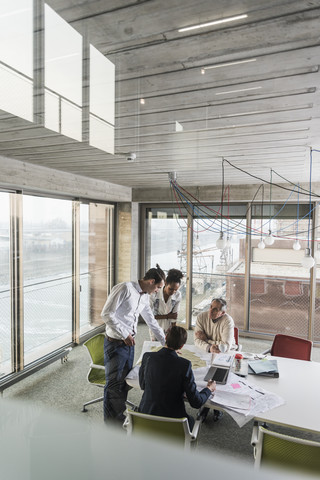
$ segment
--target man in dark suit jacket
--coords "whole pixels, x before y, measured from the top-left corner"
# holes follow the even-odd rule
[[[167,333],[165,347],[156,352],[148,352],[144,354],[139,373],[139,381],[141,389],[144,391],[139,407],[140,412],[148,414],[177,418],[188,417],[190,429],[194,426],[194,419],[186,413],[184,402],[184,395],[185,393],[191,406],[198,409],[203,405],[214,391],[216,387],[215,382],[209,381],[206,388],[199,392],[196,387],[190,361],[179,356],[176,351],[182,348],[187,339],[187,333],[185,329],[181,327],[173,326]]]

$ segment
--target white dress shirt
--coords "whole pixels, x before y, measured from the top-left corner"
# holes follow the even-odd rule
[[[171,313],[178,313],[180,306],[181,298],[182,296],[179,290],[174,293],[170,296],[168,298],[167,302],[165,302],[164,297],[164,293],[163,291],[165,287],[162,287],[159,291],[150,295],[150,305],[153,311],[154,315],[165,315]]]
[[[102,318],[106,324],[106,335],[112,338],[124,340],[130,335],[135,336],[139,317],[141,315],[158,340],[164,345],[165,341],[165,337],[163,331],[155,319],[149,304],[149,295],[142,292],[141,288],[138,282],[123,282],[113,287],[101,313]]]

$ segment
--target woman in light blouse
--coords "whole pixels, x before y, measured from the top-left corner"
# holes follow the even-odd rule
[[[177,269],[169,269],[166,279],[164,287],[154,294],[150,295],[150,305],[156,319],[166,335],[168,330],[172,325],[176,325],[176,321],[178,316],[178,312],[180,307],[181,295],[179,289],[181,285],[181,280],[183,276],[182,272]],[[150,330],[150,337],[152,341],[156,340],[153,334]]]

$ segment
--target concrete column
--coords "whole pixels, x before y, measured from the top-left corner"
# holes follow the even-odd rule
[[[117,284],[131,279],[131,267],[132,247],[131,243],[132,233],[132,219],[131,204],[128,202],[122,202],[118,204],[117,215],[117,262],[115,279]]]

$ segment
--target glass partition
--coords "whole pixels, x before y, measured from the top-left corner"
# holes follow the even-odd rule
[[[81,35],[56,13],[52,8],[45,4],[45,126],[49,128],[79,141],[82,140],[82,45],[83,40]]]
[[[33,14],[33,0],[1,0],[0,5],[0,82],[1,86],[0,93],[0,109],[4,110],[27,120],[33,121]]]
[[[90,46],[90,134],[89,139],[90,145],[110,153],[114,153],[114,134],[115,112],[115,66],[104,55],[91,45]]]

